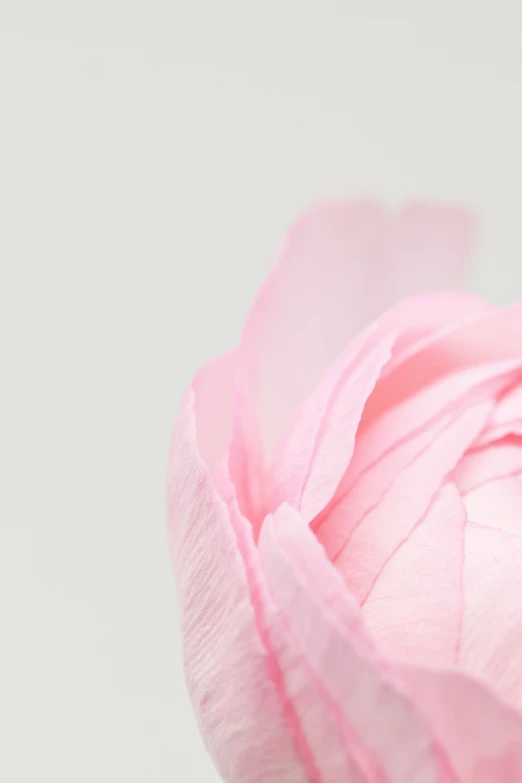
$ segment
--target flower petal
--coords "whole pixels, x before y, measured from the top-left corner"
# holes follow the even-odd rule
[[[476,523],[499,529],[522,537],[522,466],[518,471],[509,476],[505,476],[490,480],[465,495],[464,500],[468,513],[469,518]],[[519,449],[519,465],[521,465],[522,449]]]
[[[366,515],[351,533],[344,547],[334,560],[345,579],[350,590],[360,602],[364,601],[383,567],[401,544],[406,540],[425,514],[442,483],[483,428],[492,410],[492,401],[477,403],[457,417],[414,462],[403,471],[379,504]]]
[[[426,516],[385,565],[373,586],[362,608],[365,623],[380,650],[387,658],[409,660],[425,665],[447,665],[455,662],[462,619],[462,574],[464,547],[464,532],[467,516],[460,496],[454,485],[446,484],[438,493]]]
[[[509,436],[490,445],[474,449],[464,457],[453,473],[452,478],[458,486],[467,509],[469,519],[476,523],[517,535],[522,536],[522,437]]]
[[[218,493],[208,467],[202,459],[198,449],[195,410],[200,408],[203,398],[195,402],[195,391],[191,389],[183,402],[173,437],[169,460],[167,508],[172,554],[177,579],[183,632],[186,678],[203,736],[224,778],[232,783],[265,783],[270,780],[309,783],[308,771],[296,748],[295,740],[272,676],[270,654],[265,645],[256,618],[255,597],[251,595],[247,569],[239,551],[237,538],[226,505]],[[216,374],[209,370],[196,383],[199,393],[205,380],[212,382]],[[226,369],[219,362],[215,369]]]
[[[456,417],[456,412],[452,411],[438,416],[435,420],[408,438],[399,441],[396,447],[386,453],[367,470],[348,486],[345,492],[339,492],[323,516],[314,523],[315,533],[323,545],[331,560],[335,560],[346,544],[351,534],[367,515],[381,503],[386,494],[404,471],[418,459],[448,427]],[[351,464],[347,474],[352,473]]]
[[[233,416],[234,382],[237,356],[235,352],[231,352],[210,362],[199,371],[193,380],[194,398],[194,413],[197,424],[198,449],[201,457],[215,476],[227,451],[233,431]]]
[[[282,445],[271,468],[272,477],[267,510],[273,510],[285,500],[300,510],[304,518],[309,522],[322,511],[334,494],[352,458],[355,437],[368,399],[382,375],[403,356],[411,356],[415,351],[424,349],[428,335],[439,337],[450,328],[477,318],[487,308],[482,301],[466,294],[445,292],[441,294],[419,295],[400,302],[360,334],[341,354],[300,409],[282,441]]]
[[[502,361],[471,368],[445,376],[383,413],[367,427],[360,427],[352,460],[331,502],[313,524],[314,530],[332,558],[335,558],[353,530],[365,515],[378,505],[400,475],[444,430],[454,417],[480,400],[494,400],[501,391],[512,382],[513,375],[520,372],[522,358]]]
[[[453,372],[445,374],[388,408],[372,421],[364,423],[358,436],[357,446],[346,483],[343,479],[342,489],[349,485],[388,452],[405,439],[419,433],[422,428],[433,423],[440,414],[450,413],[461,405],[469,405],[484,391],[486,397],[496,399],[513,381],[519,375],[522,368],[522,349],[518,357],[484,363],[475,366],[460,368]],[[495,415],[497,404],[488,425]],[[481,435],[474,445],[482,439]]]
[[[409,666],[401,666],[398,672],[417,708],[428,722],[439,742],[445,749],[458,776],[459,783],[518,783],[522,778],[522,716],[498,701],[493,693],[477,682],[455,671],[438,671]]]
[[[276,483],[271,494],[271,508],[277,508],[281,502],[286,501],[298,508],[306,521],[310,521],[330,500],[348,465],[352,455],[357,430],[365,404],[383,368],[390,359],[395,336],[388,334],[379,341],[370,339],[358,340],[345,351],[327,374],[302,408],[297,421],[291,429],[283,450],[273,469]]]
[[[477,445],[486,445],[494,441],[509,435],[515,435],[522,436],[522,383],[519,376],[517,381],[514,385],[497,404],[495,411],[490,422],[481,437]]]
[[[464,609],[459,664],[467,672],[486,682],[510,704],[520,710],[522,706],[522,669],[519,652],[522,647],[522,604],[520,598],[522,594],[522,536],[508,534],[503,531],[468,522],[465,537],[465,559],[463,579],[464,589]],[[519,520],[522,519],[522,504],[519,508]]]
[[[228,486],[229,491],[228,502],[231,521],[237,535],[239,547],[247,569],[250,592],[255,609],[257,624],[269,657],[272,680],[284,707],[288,724],[292,728],[298,749],[308,771],[309,780],[324,783],[336,783],[340,780],[345,780],[349,783],[366,783],[364,758],[362,762],[356,745],[346,742],[346,729],[339,720],[338,711],[307,662],[306,656],[292,635],[282,615],[274,603],[268,590],[260,559],[260,553],[254,542],[251,525],[242,516],[235,497],[233,484],[229,479]]]
[[[286,505],[273,516],[266,519],[261,532],[260,545],[263,562],[272,593],[284,614],[292,633],[306,654],[310,666],[351,730],[352,739],[367,762],[389,783],[448,783],[456,779],[441,749],[434,741],[426,725],[385,672],[357,627],[357,616],[350,622],[349,617],[356,610],[341,582],[333,605],[326,600],[324,584],[332,584],[332,568],[312,533],[296,512]]]
[[[409,357],[400,361],[378,385],[366,410],[364,424],[367,426],[385,411],[441,378],[457,370],[460,372],[468,368],[502,360],[522,358],[522,302],[515,305],[501,310],[487,310],[474,319],[468,320],[454,328],[444,331],[434,340],[427,340],[425,347],[421,350],[414,350]],[[502,335],[500,342],[498,335]]]
[[[388,245],[394,283],[394,294],[398,299],[417,291],[434,291],[461,287],[464,281],[467,262],[473,249],[475,229],[473,218],[467,211],[461,208],[450,208],[446,206],[418,202],[405,206],[392,227],[392,236],[388,241]]]
[[[292,417],[351,338],[390,304],[420,288],[431,290],[453,287],[470,252],[472,228],[470,218],[463,210],[427,205],[413,205],[395,217],[380,205],[366,202],[325,204],[305,215],[290,232],[275,268],[256,298],[246,322],[239,350],[235,436],[231,453],[232,477],[240,493],[240,505],[250,518],[262,516],[266,457],[271,455]]]
[[[475,448],[465,455],[453,473],[452,478],[463,495],[470,493],[493,481],[515,475],[522,472],[522,439],[505,438],[487,447]],[[474,522],[479,520],[472,516]]]

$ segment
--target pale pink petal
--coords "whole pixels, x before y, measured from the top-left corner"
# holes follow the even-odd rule
[[[469,216],[463,210],[416,204],[396,216],[377,204],[361,202],[345,203],[323,204],[302,218],[289,233],[277,265],[258,295],[247,319],[239,350],[239,373],[237,381],[236,428],[231,453],[232,477],[238,489],[241,507],[257,518],[262,516],[266,462],[292,418],[331,364],[355,334],[393,302],[418,289],[433,290],[452,287],[461,277],[462,269],[470,251],[472,228]]]
[[[418,202],[406,206],[399,215],[393,226],[388,246],[393,273],[391,282],[395,297],[400,298],[417,291],[434,291],[452,288],[458,288],[465,282],[466,264],[473,249],[475,229],[473,220],[468,212],[461,208],[449,208],[445,206]]]
[[[273,479],[269,502],[271,508],[275,510],[283,500],[300,509],[303,517],[309,521],[315,514],[331,497],[351,458],[357,429],[365,403],[386,363],[390,358],[395,336],[373,327],[351,343],[326,374],[300,410],[272,467]]]
[[[459,663],[464,670],[484,680],[509,703],[518,708],[522,709],[522,669],[520,657],[522,646],[522,537],[469,522],[465,533],[464,596],[464,611]],[[522,504],[519,509],[519,520],[522,520]]]
[[[451,664],[455,661],[462,616],[462,575],[466,513],[460,496],[454,485],[448,484],[440,489],[425,517],[385,565],[373,586],[363,606],[363,615],[366,625],[382,654],[389,658],[395,658],[427,665]]]
[[[364,600],[385,564],[425,515],[440,486],[481,430],[490,415],[492,407],[492,402],[482,402],[471,407],[456,418],[414,462],[403,471],[379,504],[366,515],[351,534],[346,544],[334,561],[343,575],[351,591],[360,602]]]
[[[199,371],[193,380],[195,416],[197,427],[198,448],[201,458],[215,476],[226,453],[232,436],[233,424],[233,411],[234,385],[236,362],[236,352],[231,352],[210,362]]]
[[[458,369],[435,380],[408,397],[400,400],[381,413],[377,418],[361,427],[358,436],[356,449],[349,473],[339,490],[344,488],[400,441],[416,433],[425,426],[434,421],[439,414],[449,412],[455,407],[467,401],[472,401],[484,391],[485,395],[492,399],[500,395],[504,389],[511,384],[522,368],[522,349],[518,357],[505,360],[495,361]]]
[[[242,516],[235,497],[232,482],[228,480],[228,504],[231,521],[236,533],[240,552],[246,567],[251,598],[254,605],[257,625],[265,647],[269,654],[270,674],[284,709],[287,722],[292,730],[299,753],[306,766],[310,781],[320,780],[324,783],[336,783],[340,780],[345,780],[349,783],[367,783],[364,773],[366,766],[354,742],[347,743],[348,733],[338,709],[310,667],[307,658],[269,594],[261,564],[259,551],[254,542],[250,524]]]
[[[457,418],[459,407],[454,412],[442,414],[429,424],[405,440],[400,440],[396,447],[383,454],[382,458],[361,474],[342,495],[338,494],[323,516],[314,525],[315,533],[323,545],[330,559],[335,560],[352,533],[366,515],[376,508],[403,472],[417,460],[449,426]],[[351,473],[351,464],[347,473]]]
[[[332,399],[327,413],[322,421],[317,437],[311,463],[306,477],[300,504],[302,516],[307,521],[311,521],[324,507],[333,495],[350,461],[353,451],[357,429],[366,400],[371,393],[382,369],[391,356],[391,349],[394,339],[393,335],[382,340],[352,372],[348,371],[348,376],[345,381],[341,380],[337,393]]]
[[[345,383],[341,382],[338,392],[332,400],[327,414],[323,420],[315,446],[312,463],[304,487],[301,502],[301,513],[306,522],[310,522],[329,502],[342,478],[352,456],[357,428],[361,418],[365,403],[373,390],[383,368],[391,356],[394,335],[379,343],[359,365],[350,373]]]
[[[467,294],[445,292],[440,294],[419,295],[402,301],[364,331],[345,349],[327,372],[299,411],[282,441],[282,446],[271,467],[271,482],[267,510],[272,510],[285,500],[301,510],[303,516],[308,522],[321,512],[334,493],[352,457],[355,436],[368,398],[382,374],[386,372],[390,363],[425,347],[426,335],[438,335],[467,321],[474,320],[487,309],[483,302]]]
[[[374,246],[387,229],[390,218],[381,206],[371,203],[334,203],[323,205],[302,217],[289,232],[275,267],[257,296],[246,321],[239,349],[240,365],[235,413],[236,427],[231,453],[232,478],[238,490],[240,505],[250,518],[262,516],[263,486],[267,454],[271,453],[295,412],[304,401],[322,375],[360,327],[367,314],[363,312],[373,289],[364,283]]]
[[[472,230],[469,215],[462,210],[433,205],[412,205],[396,216],[377,204],[361,202],[333,202],[322,205],[302,217],[289,232],[276,267],[257,297],[246,323],[241,346],[241,360],[255,387],[261,424],[268,443],[276,441],[296,409],[306,398],[322,375],[351,338],[392,303],[415,291],[453,288],[461,282],[463,265],[470,253]]]
[[[499,439],[511,434],[514,435],[522,436],[522,382],[519,376],[517,381],[513,388],[509,390],[499,402],[498,402],[491,420],[481,437],[478,445],[485,445]]]
[[[266,783],[271,780],[309,783],[309,772],[296,747],[296,740],[272,675],[271,657],[260,632],[246,569],[226,505],[217,492],[210,472],[198,451],[193,391],[191,389],[182,405],[171,446],[168,473],[168,520],[173,560],[177,579],[184,645],[185,670],[189,690],[203,736],[224,778],[232,783]]]
[[[492,425],[509,423],[509,422],[522,419],[522,382],[520,382],[509,391],[500,401],[497,406],[492,421]]]
[[[502,439],[510,435],[522,436],[522,417],[511,421],[502,423],[493,426],[488,426],[482,434],[475,445],[478,446],[482,446],[490,444]]]
[[[374,642],[367,633],[359,606],[347,589],[343,579],[338,570],[332,566],[323,549],[298,512],[287,504],[282,504],[275,514],[271,515],[270,521],[266,523],[266,529],[260,542],[261,549],[267,546],[267,535],[275,537],[279,546],[288,553],[294,565],[313,591],[318,602],[325,605],[339,623],[357,639],[357,644],[370,653],[374,647]]]
[[[284,614],[291,631],[305,653],[311,668],[339,710],[351,733],[360,753],[375,774],[389,783],[458,783],[440,747],[435,743],[427,726],[386,673],[357,630],[357,621],[339,622],[340,617],[348,618],[356,610],[347,593],[339,586],[335,607],[324,597],[331,592],[320,587],[331,582],[331,575],[327,575],[332,568],[308,527],[289,506],[283,506],[274,516],[266,519],[261,532],[260,545],[264,565],[271,591]],[[339,607],[344,595],[347,599],[343,608]]]
[[[470,519],[477,523],[502,530],[522,537],[522,466],[516,474],[492,480],[469,492],[463,497]],[[519,452],[519,460],[522,455],[522,448]]]
[[[365,514],[377,505],[402,472],[442,432],[453,417],[481,400],[494,399],[512,380],[513,374],[520,371],[522,359],[502,361],[470,368],[447,376],[386,411],[367,427],[359,430],[352,460],[331,502],[313,523],[314,530],[332,558],[336,556],[344,543]]]
[[[454,472],[453,478],[463,495],[469,518],[474,522],[511,533],[522,536],[522,439],[512,436],[472,451],[465,456]]]
[[[490,446],[472,450],[464,456],[452,475],[452,479],[456,484],[462,494],[469,493],[492,481],[515,475],[522,472],[522,438],[518,442],[514,439],[510,438],[497,442]],[[473,521],[478,521],[474,516]]]
[[[384,412],[445,375],[477,365],[486,364],[504,359],[516,359],[522,357],[522,302],[503,310],[490,310],[478,318],[449,331],[444,330],[442,335],[434,341],[429,340],[424,350],[415,350],[409,358],[400,362],[378,385],[366,410],[363,423],[366,427],[375,419]]]
[[[445,750],[458,776],[459,783],[519,783],[522,779],[522,716],[499,702],[493,693],[477,682],[455,671],[441,671],[402,666],[399,673],[418,710],[427,720],[439,742]]]

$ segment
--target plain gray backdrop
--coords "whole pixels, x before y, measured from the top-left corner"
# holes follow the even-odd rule
[[[1,431],[2,480],[0,538],[0,779],[10,783],[212,782],[218,779],[203,749],[184,689],[175,598],[164,521],[165,464],[170,433],[183,391],[199,364],[236,341],[242,320],[290,219],[318,198],[334,195],[378,195],[392,204],[416,195],[471,203],[479,213],[483,231],[472,286],[501,303],[522,296],[522,14],[519,0],[394,0],[184,0],[0,0],[0,87]]]

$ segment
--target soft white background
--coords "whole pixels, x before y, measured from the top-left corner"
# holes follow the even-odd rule
[[[484,230],[473,284],[500,303],[522,296],[522,16],[520,0],[360,0],[76,0],[0,0],[0,339],[1,343],[0,692],[0,779],[10,783],[216,782],[217,778],[201,744],[184,689],[175,600],[164,522],[164,473],[170,431],[183,390],[197,366],[235,340],[251,296],[265,273],[285,226],[300,209],[326,194],[379,195],[392,203],[417,194],[471,202],[479,212]]]

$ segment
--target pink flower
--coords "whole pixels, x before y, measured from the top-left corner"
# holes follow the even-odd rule
[[[300,220],[289,234],[277,264],[251,308],[238,348],[199,370],[186,395],[174,433],[168,469],[168,519],[181,608],[187,682],[203,735],[225,781],[236,783],[506,783],[522,780],[522,304],[499,310],[471,294],[456,291],[471,242],[471,222],[463,211],[415,203],[396,215],[373,203],[332,203],[320,207]]]

